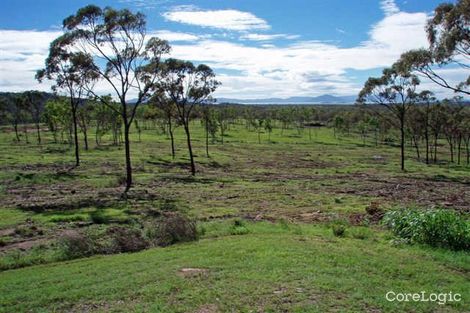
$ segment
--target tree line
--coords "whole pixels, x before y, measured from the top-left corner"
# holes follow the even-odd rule
[[[269,141],[274,128],[279,128],[282,136],[285,129],[295,128],[300,136],[307,130],[310,141],[315,127],[330,125],[336,136],[343,136],[352,130],[360,135],[365,143],[372,133],[375,144],[395,144],[395,137],[399,138],[401,169],[405,170],[405,150],[408,146],[415,151],[417,159],[429,164],[438,162],[438,150],[442,139],[447,142],[450,162],[469,163],[469,109],[461,95],[467,95],[470,78],[454,86],[441,74],[440,68],[452,66],[468,69],[469,47],[469,0],[461,0],[454,4],[443,4],[437,7],[426,28],[429,40],[429,48],[406,52],[391,67],[384,69],[382,76],[369,78],[359,94],[356,107],[262,106],[213,105],[212,93],[220,86],[211,67],[203,64],[196,65],[188,61],[166,58],[172,49],[166,41],[146,35],[145,15],[124,9],[100,8],[94,5],[86,6],[64,20],[64,33],[51,43],[44,69],[37,72],[36,77],[40,82],[47,80],[52,81],[54,94],[30,91],[19,94],[4,93],[0,98],[0,118],[3,123],[10,123],[15,133],[15,140],[20,142],[23,131],[25,141],[29,141],[27,124],[35,125],[37,141],[41,143],[41,123],[45,123],[55,142],[68,142],[75,147],[75,165],[80,166],[79,132],[83,134],[83,145],[87,150],[93,129],[95,142],[98,147],[106,134],[110,134],[114,145],[124,145],[126,182],[126,192],[132,185],[132,168],[129,133],[134,128],[140,136],[142,128],[157,127],[169,135],[171,155],[175,157],[174,129],[181,126],[185,133],[192,174],[196,173],[190,130],[191,120],[200,119],[205,131],[206,156],[210,155],[209,142],[215,142],[217,132],[222,143],[230,125],[243,123],[248,130],[256,132],[259,144],[266,133]],[[457,94],[450,100],[438,101],[432,92],[418,89],[423,77]],[[107,95],[97,93],[97,87],[108,86],[114,93]]]
[[[432,17],[427,24],[426,29],[429,45],[428,49],[419,49],[406,52],[391,66],[383,70],[382,76],[369,78],[360,92],[357,101],[361,105],[374,104],[385,107],[391,114],[393,123],[400,131],[401,169],[405,171],[405,142],[409,131],[418,155],[420,155],[419,144],[421,137],[424,137],[427,164],[430,160],[430,133],[434,133],[434,162],[436,158],[437,140],[440,133],[444,134],[448,142],[450,149],[451,160],[454,161],[454,153],[457,149],[457,160],[460,164],[460,157],[463,143],[467,148],[467,160],[468,158],[468,110],[464,110],[462,96],[470,95],[468,88],[470,84],[470,75],[464,80],[455,85],[450,82],[445,76],[445,68],[453,69],[457,68],[467,72],[470,67],[470,0],[460,0],[455,3],[443,3],[436,8]],[[425,90],[418,91],[422,78],[427,79],[443,89],[453,91],[457,97],[451,103],[444,106],[437,102],[432,92]],[[411,119],[412,127],[406,127]]]

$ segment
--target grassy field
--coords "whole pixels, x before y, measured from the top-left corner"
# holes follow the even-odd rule
[[[137,133],[132,135],[132,159],[135,172],[135,185],[126,201],[121,199],[124,163],[123,148],[105,144],[81,152],[82,165],[72,170],[73,152],[68,145],[52,144],[50,134],[45,135],[47,143],[40,146],[35,144],[33,133],[29,135],[31,144],[13,142],[14,134],[5,130],[0,135],[0,265],[5,269],[17,264],[33,266],[0,272],[0,312],[322,312],[470,312],[470,254],[402,243],[367,215],[365,207],[375,205],[385,210],[401,207],[438,207],[470,212],[470,167],[445,163],[429,166],[415,160],[410,148],[406,172],[399,172],[399,151],[398,147],[365,145],[359,137],[335,136],[330,128],[313,129],[310,138],[307,131],[274,129],[270,139],[263,133],[259,145],[257,133],[248,131],[243,125],[232,125],[223,142],[210,144],[210,157],[205,156],[204,137],[200,121],[192,124],[198,174],[190,177],[184,136],[181,127],[176,131],[177,159],[171,160],[169,138],[152,129],[144,130],[139,143]],[[71,229],[90,227],[97,212],[112,224],[126,223],[140,217],[143,210],[166,208],[182,212],[197,220],[201,235],[200,241],[128,254],[96,256],[85,259],[51,263],[59,259],[46,247]],[[453,292],[462,294],[462,301],[440,305],[434,302],[388,302],[384,296],[388,292]],[[334,236],[330,226],[336,222],[346,225],[345,237]],[[234,231],[234,220],[243,222],[243,231]]]

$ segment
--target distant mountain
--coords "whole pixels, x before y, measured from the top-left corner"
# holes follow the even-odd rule
[[[275,105],[296,104],[354,104],[357,96],[335,96],[325,94],[327,95],[316,96],[318,97],[300,97],[278,98],[249,99],[218,98],[217,99],[217,103],[223,103],[246,104],[271,104]]]

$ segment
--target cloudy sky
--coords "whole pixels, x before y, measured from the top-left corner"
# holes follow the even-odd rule
[[[33,89],[49,90],[49,85],[37,83],[34,79],[34,72],[43,66],[49,43],[60,34],[62,20],[79,8],[92,2],[100,6],[127,7],[147,14],[149,32],[170,41],[172,45],[172,56],[200,63],[205,63],[214,68],[223,85],[216,93],[216,97],[249,98],[331,95],[355,95],[369,76],[379,75],[383,67],[391,65],[404,51],[427,46],[424,25],[435,7],[442,1],[430,0],[307,0],[274,1],[270,0],[113,0],[69,0],[2,0],[2,9],[0,13],[0,91],[17,91]],[[443,72],[452,82],[466,76],[460,69],[447,69]],[[442,97],[450,94],[424,81],[423,88],[432,89]]]

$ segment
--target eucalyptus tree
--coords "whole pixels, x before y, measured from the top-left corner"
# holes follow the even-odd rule
[[[424,123],[423,127],[425,144],[426,148],[426,154],[425,158],[426,160],[426,164],[430,164],[430,126],[431,110],[431,106],[436,103],[437,100],[432,92],[428,90],[423,90],[418,95],[418,100],[424,107]]]
[[[443,133],[447,141],[449,146],[450,162],[454,163],[455,159],[454,157],[457,152],[457,164],[461,164],[461,154],[462,142],[464,137],[464,133],[463,126],[465,125],[464,112],[464,108],[465,108],[462,104],[462,97],[456,97],[455,99],[449,100],[444,101],[444,118]]]
[[[62,97],[57,97],[48,100],[45,105],[44,112],[44,118],[49,130],[52,134],[54,139],[54,143],[58,143],[58,135],[60,131],[61,137],[61,141],[64,142],[63,134],[70,129],[71,119],[71,109],[68,101]]]
[[[95,72],[95,67],[90,56],[82,52],[73,51],[70,46],[73,38],[70,34],[66,33],[56,39],[51,43],[48,56],[45,62],[45,68],[36,72],[36,78],[41,82],[45,79],[54,81],[52,88],[54,92],[65,93],[68,97],[72,116],[75,151],[75,165],[79,167],[80,161],[78,135],[77,109],[82,98],[88,96],[87,87],[91,85],[98,78]]]
[[[445,111],[445,107],[440,102],[436,102],[430,109],[429,116],[429,123],[430,133],[432,137],[433,141],[433,148],[430,152],[432,153],[432,158],[434,163],[437,163],[438,159],[437,157],[438,151],[438,141],[443,131],[444,126],[446,121]]]
[[[176,117],[176,106],[174,102],[169,98],[164,94],[166,93],[159,91],[161,92],[155,92],[150,101],[150,104],[154,106],[163,112],[166,124],[170,138],[172,159],[175,159],[175,151],[174,130],[175,126],[174,120]]]
[[[273,130],[272,120],[269,118],[268,117],[265,121],[264,125],[264,129],[268,132],[268,139],[270,143],[271,141],[271,134]]]
[[[382,76],[377,78],[371,77],[367,80],[363,88],[359,93],[357,101],[361,104],[375,104],[383,106],[389,110],[398,122],[400,133],[400,141],[401,159],[400,157],[401,170],[405,171],[405,125],[406,117],[410,107],[415,101],[417,97],[416,89],[420,82],[417,76],[404,70],[399,65],[395,64],[390,68],[384,69]]]
[[[221,83],[215,79],[215,74],[209,66],[202,64],[196,66],[191,62],[170,58],[164,62],[158,71],[161,76],[159,80],[155,85],[155,92],[162,93],[175,104],[177,117],[184,129],[186,136],[191,168],[191,173],[194,177],[196,173],[193,151],[191,142],[190,125],[190,120],[195,106],[213,102],[212,94]]]
[[[91,101],[82,101],[81,105],[79,105],[77,112],[77,122],[80,129],[83,134],[84,143],[85,147],[85,151],[89,149],[88,138],[88,133],[89,127],[93,117],[93,111],[96,106],[95,104],[91,103]]]
[[[3,119],[9,123],[10,123],[14,130],[15,134],[15,141],[20,143],[21,139],[19,132],[19,127],[21,123],[25,124],[27,117],[27,112],[25,109],[25,103],[24,98],[22,94],[9,94],[8,96],[2,97],[1,102]]]
[[[229,119],[231,114],[230,109],[229,107],[221,107],[215,112],[215,117],[217,121],[218,127],[220,130],[221,142],[223,146],[224,143],[224,139],[227,131],[229,127]]]
[[[41,143],[41,138],[40,125],[43,113],[44,113],[44,105],[48,98],[46,93],[37,91],[28,91],[24,93],[26,104],[28,108],[31,115],[32,120],[36,126],[37,136],[37,140],[40,145]]]
[[[113,91],[115,97],[121,106],[117,108],[109,102],[109,98],[98,95],[90,86],[87,90],[121,116],[124,129],[125,159],[126,167],[126,192],[132,187],[132,172],[130,142],[129,134],[138,106],[150,98],[149,91],[156,81],[158,74],[156,70],[163,55],[169,53],[170,47],[167,42],[154,37],[150,38],[146,35],[146,17],[140,13],[134,13],[126,9],[118,10],[108,7],[102,9],[94,5],[90,5],[79,9],[76,13],[66,18],[63,23],[65,33],[59,38],[69,38],[67,44],[72,48],[79,51],[89,58],[93,68],[93,73]],[[135,97],[134,103],[129,103],[130,97]]]
[[[217,131],[219,126],[217,122],[214,110],[208,105],[203,105],[201,108],[202,119],[201,120],[205,130],[205,136],[206,156],[210,158],[209,151],[209,134],[211,137],[212,143],[214,143]]]
[[[470,91],[467,89],[470,84],[470,75],[463,81],[456,85],[451,84],[447,78],[437,69],[447,66],[461,68],[468,71],[470,67],[470,0],[459,0],[455,3],[442,3],[435,9],[432,18],[429,19],[426,29],[429,45],[429,49],[421,49],[408,51],[402,55],[399,61],[410,69],[416,71],[441,87],[446,88],[460,94],[470,95]]]

